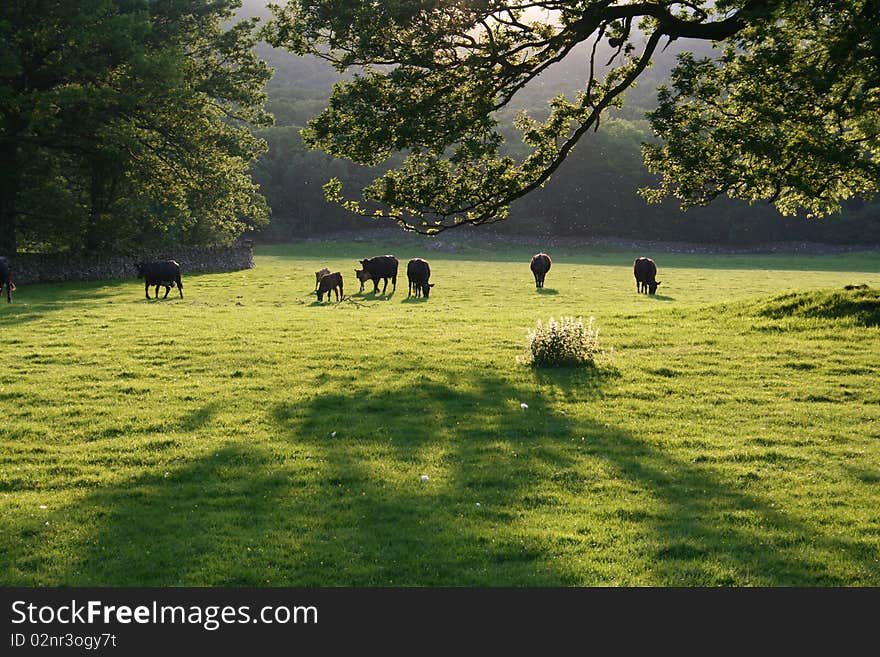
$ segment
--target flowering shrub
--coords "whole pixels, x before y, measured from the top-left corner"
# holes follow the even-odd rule
[[[536,329],[528,332],[527,347],[532,365],[546,367],[594,365],[595,359],[601,352],[599,346],[599,329],[594,327],[594,317],[590,318],[588,323],[585,327],[582,317],[563,317],[558,321],[551,317],[545,325],[540,319]]]

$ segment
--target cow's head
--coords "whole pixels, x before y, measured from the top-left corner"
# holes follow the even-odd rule
[[[146,274],[146,264],[141,262],[136,263],[137,275],[138,278],[144,278]]]
[[[425,298],[429,298],[429,293],[431,288],[434,287],[434,284],[427,284],[427,283],[422,285],[422,293]]]
[[[653,295],[654,294],[656,293],[656,288],[660,285],[660,281],[653,281],[648,283],[649,289],[649,294]]]
[[[362,289],[364,283],[368,281],[372,280],[372,275],[368,271],[364,270],[355,270],[356,278],[360,281]]]

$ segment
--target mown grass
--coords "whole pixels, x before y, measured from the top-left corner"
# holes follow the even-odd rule
[[[470,242],[449,255],[410,241],[260,247],[255,270],[227,274],[184,276],[185,300],[145,301],[140,280],[20,287],[13,304],[0,308],[5,373],[0,381],[0,580],[4,585],[539,586],[880,586],[880,330],[877,319],[880,255],[720,257],[655,254],[662,283],[656,298],[637,294],[630,268],[636,253],[557,251],[543,291],[536,291],[528,266],[529,248],[495,250]],[[595,316],[604,347],[614,349],[613,366],[598,370],[536,370],[517,363],[528,329],[549,316]],[[390,252],[430,259],[435,287],[429,300],[407,300],[405,275],[389,298],[357,294],[356,259]],[[350,301],[316,304],[313,272],[325,265],[343,273]]]

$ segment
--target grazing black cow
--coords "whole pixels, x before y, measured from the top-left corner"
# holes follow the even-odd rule
[[[316,291],[318,302],[322,302],[324,293],[326,293],[328,301],[330,301],[331,295],[331,291],[335,292],[337,302],[340,301],[340,294],[344,299],[343,288],[343,280],[340,272],[326,274],[321,277],[318,288]]]
[[[7,302],[11,304],[12,296],[12,292],[16,290],[16,287],[11,278],[11,268],[8,261],[5,257],[0,257],[0,293],[1,295],[4,287],[6,288]]]
[[[373,279],[370,273],[364,270],[360,270],[356,269],[355,272],[356,277],[360,283],[359,293],[363,292],[365,282]]]
[[[315,272],[316,279],[315,290],[317,291],[321,277],[327,274],[331,273],[329,269],[325,267]]]
[[[536,288],[543,288],[546,274],[551,269],[551,258],[545,253],[541,252],[534,255],[531,260],[530,264],[530,268],[535,278]]]
[[[407,275],[409,283],[409,291],[408,296],[414,295],[416,297],[424,296],[426,299],[429,297],[430,289],[435,285],[427,283],[430,277],[430,267],[428,262],[420,258],[410,259],[407,266]]]
[[[633,270],[637,285],[637,291],[653,295],[655,294],[660,282],[656,280],[656,274],[657,270],[655,262],[652,259],[644,257],[639,257],[634,261]]]
[[[392,255],[384,255],[362,260],[359,260],[363,267],[363,272],[369,274],[374,284],[374,288],[373,293],[376,294],[378,290],[378,283],[379,279],[383,279],[384,283],[382,295],[386,294],[388,279],[390,278],[393,285],[393,291],[396,291],[396,281],[399,263],[397,258]]]
[[[183,298],[182,285],[179,264],[173,260],[164,260],[166,261],[142,262],[137,264],[138,274],[138,278],[145,278],[145,294],[147,299],[149,299],[149,286],[155,286],[155,298],[158,298],[159,287],[163,285],[166,289],[163,299],[167,297],[172,287],[177,286],[181,298]]]

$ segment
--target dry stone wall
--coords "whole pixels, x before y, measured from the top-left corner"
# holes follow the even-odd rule
[[[226,247],[169,249],[164,251],[135,254],[82,255],[64,254],[19,254],[9,258],[13,280],[17,285],[54,282],[128,279],[137,277],[136,263],[143,261],[172,259],[178,262],[183,276],[192,273],[215,273],[236,271],[254,268],[252,241],[248,240]]]

